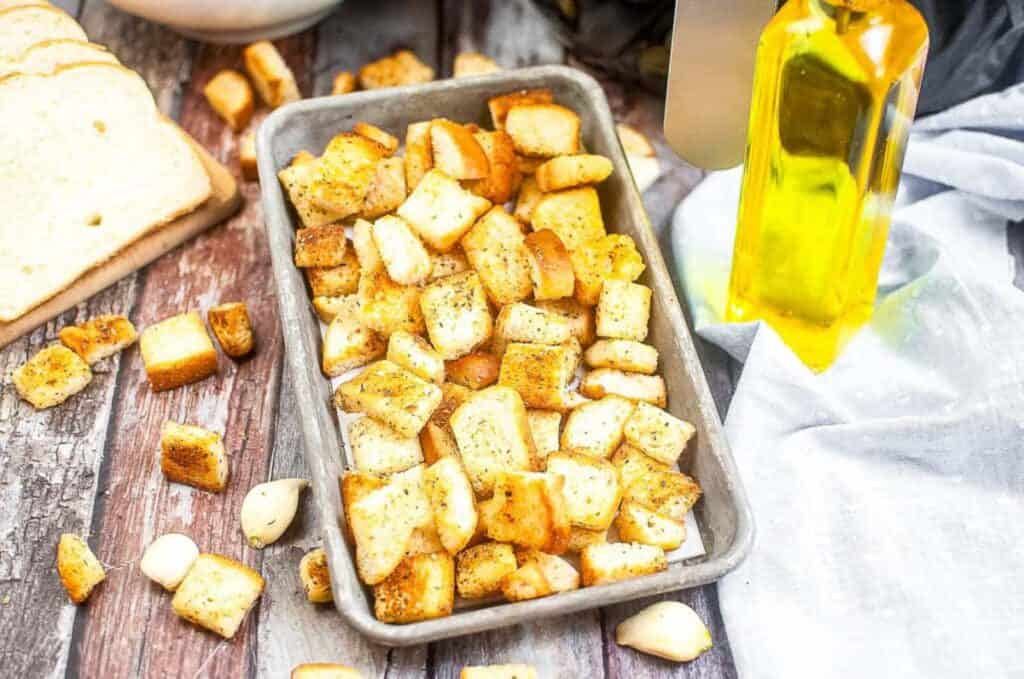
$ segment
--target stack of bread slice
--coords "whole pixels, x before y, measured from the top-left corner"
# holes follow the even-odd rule
[[[0,322],[12,321],[58,293],[142,237],[201,206],[212,195],[211,179],[192,141],[175,124],[161,115],[144,80],[103,47],[91,43],[77,22],[61,10],[41,2],[0,1]]]

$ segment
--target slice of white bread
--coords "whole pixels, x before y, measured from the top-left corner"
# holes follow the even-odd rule
[[[0,77],[15,73],[49,74],[59,67],[76,63],[91,62],[119,63],[116,57],[101,45],[68,38],[41,41],[26,49],[19,57],[7,60],[0,60]]]
[[[211,195],[211,184],[199,158],[175,125],[161,116],[144,81],[136,73],[116,64],[92,63],[63,66],[51,75],[14,74],[0,80],[0,163],[0,321],[10,321],[62,290],[87,270],[103,262],[153,228],[193,210]]]
[[[69,39],[87,41],[87,36],[79,24],[70,16],[58,8],[42,5],[26,5],[0,10],[0,61],[16,59],[28,48],[39,42],[55,39]]]

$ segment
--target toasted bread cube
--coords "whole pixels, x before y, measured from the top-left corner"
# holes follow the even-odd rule
[[[229,639],[233,637],[248,612],[263,592],[264,580],[256,571],[227,557],[214,554],[200,554],[172,598],[172,608],[178,616]]]
[[[549,300],[572,297],[574,288],[575,278],[569,253],[554,231],[547,229],[529,234],[524,238],[529,260],[534,297],[537,300]]]
[[[238,149],[238,157],[240,173],[245,181],[258,181],[258,167],[255,142],[255,136],[251,133],[243,136],[240,141]]]
[[[161,433],[161,468],[166,478],[170,481],[188,485],[211,492],[222,492],[226,486],[229,471],[227,455],[220,434],[192,425],[183,425],[169,420],[164,422]]]
[[[340,480],[339,487],[345,519],[342,526],[345,537],[354,545],[355,542],[351,527],[352,506],[357,502],[374,491],[387,485],[388,479],[377,476],[360,472],[349,471],[344,473]]]
[[[364,122],[357,122],[352,129],[354,133],[376,142],[382,146],[388,155],[393,155],[399,146],[399,140],[388,132],[374,125]]]
[[[443,552],[406,557],[388,578],[374,587],[374,615],[381,621],[391,623],[406,623],[443,617],[451,614],[454,603],[454,567],[452,558],[449,554]]]
[[[373,225],[364,219],[357,219],[353,225],[352,234],[352,242],[354,254],[358,265],[357,272],[369,272],[380,271],[384,269],[384,264],[373,238]]]
[[[332,80],[332,95],[341,95],[350,93],[356,90],[357,86],[356,78],[354,74],[348,71],[339,71]]]
[[[651,376],[603,368],[591,371],[584,376],[580,385],[580,392],[588,398],[599,399],[612,395],[639,402],[646,402],[664,408],[667,404],[666,386],[662,377],[655,375]]]
[[[538,201],[531,214],[530,221],[534,231],[550,229],[556,234],[570,253],[586,243],[605,236],[605,227],[596,190],[592,187],[581,187],[544,194]]]
[[[353,379],[339,386],[335,394],[336,405],[349,412],[360,412],[371,416],[388,425],[402,436],[413,437],[417,435],[441,400],[441,390],[437,385],[423,380],[407,370],[390,361],[382,360],[373,364]]]
[[[507,664],[505,665],[475,666],[463,667],[458,679],[538,679],[536,669],[529,665],[517,664]]]
[[[544,157],[531,157],[517,154],[517,166],[520,172],[525,176],[529,176],[535,179],[534,175],[539,167],[545,163],[548,159]],[[539,193],[539,186],[537,190]]]
[[[444,546],[440,541],[439,535],[435,526],[428,525],[418,528],[414,531],[405,555],[406,557],[413,556],[420,554],[429,554],[445,552]]]
[[[536,549],[553,554],[560,554],[566,551],[570,529],[570,524],[563,489],[565,481],[560,475],[520,471],[499,471],[494,476],[493,501],[481,510],[487,530],[488,537],[498,542],[508,542],[523,547]]]
[[[538,301],[534,306],[561,315],[569,321],[573,335],[579,342],[582,347],[588,347],[594,343],[596,338],[596,333],[593,310],[573,299],[563,299],[548,301]]]
[[[553,96],[551,91],[547,89],[536,89],[532,90],[524,90],[494,97],[488,100],[488,106],[495,130],[504,130],[507,114],[513,107],[534,104],[549,104],[553,102]]]
[[[95,587],[105,579],[105,570],[84,539],[77,535],[65,533],[60,536],[57,550],[56,565],[60,579],[71,601],[76,604],[81,604],[86,601]],[[515,563],[513,556],[513,569]]]
[[[423,379],[434,382],[440,385],[444,382],[445,374],[445,367],[443,359],[423,338],[404,331],[392,333],[388,341],[387,359],[407,369]]]
[[[588,546],[580,554],[581,573],[584,586],[593,586],[659,572],[667,569],[668,564],[663,550],[659,547],[630,543],[607,543]]]
[[[497,356],[485,351],[477,351],[446,363],[446,377],[452,382],[473,390],[479,390],[495,384],[498,380],[501,361]]]
[[[374,176],[368,188],[361,211],[362,216],[367,219],[373,219],[395,211],[407,197],[404,163],[402,158],[393,157],[381,160],[377,164]]]
[[[225,69],[218,72],[207,84],[204,88],[204,94],[212,109],[227,122],[233,130],[238,131],[246,127],[251,120],[254,108],[253,93],[248,81],[243,75],[233,70]]]
[[[458,457],[459,453],[456,441],[450,430],[429,421],[420,433],[419,438],[424,460],[426,464],[432,464],[446,457]]]
[[[624,542],[637,543],[656,546],[668,552],[679,547],[686,539],[685,523],[660,515],[635,501],[623,502],[615,522],[619,538]]]
[[[556,104],[529,104],[515,106],[509,110],[505,120],[505,129],[513,139],[517,152],[527,156],[540,157],[548,157],[578,153],[580,149],[580,118],[574,111]]]
[[[217,372],[217,353],[199,314],[193,311],[167,318],[145,329],[140,338],[140,350],[151,388],[156,392],[171,389],[206,378]]]
[[[473,396],[474,392],[470,389],[458,384],[450,382],[441,383],[442,399],[440,405],[436,408],[431,416],[430,421],[447,430],[450,431],[450,420],[452,415],[456,409]]]
[[[329,211],[340,220],[360,213],[371,184],[375,178],[378,162],[387,156],[386,149],[376,142],[354,133],[343,133],[334,137],[328,144],[321,158],[312,166],[314,170],[309,188],[313,202],[321,208]]]
[[[246,304],[242,302],[223,303],[212,308],[208,312],[208,321],[214,334],[225,353],[234,358],[245,356],[252,351],[254,344],[254,335]]]
[[[569,519],[572,525],[593,530],[605,530],[610,526],[618,509],[621,493],[617,470],[610,462],[580,453],[558,452],[547,456],[547,472],[561,475],[565,478],[564,493]]]
[[[343,264],[347,248],[347,239],[344,225],[339,224],[331,224],[322,226],[303,228],[298,230],[295,237],[294,262],[297,267],[335,267]]]
[[[499,386],[485,389],[475,393],[454,411],[449,421],[459,449],[464,467],[476,493],[482,496],[489,496],[493,490],[495,475],[502,471],[532,470],[537,468],[538,462],[523,402],[514,390]]]
[[[631,340],[613,339],[603,339],[596,342],[585,351],[583,357],[587,366],[593,368],[610,368],[627,372],[636,372],[650,375],[655,373],[658,361],[658,352],[655,347]]]
[[[459,596],[466,599],[478,599],[487,597],[500,592],[503,580],[517,569],[517,562],[512,545],[494,542],[486,542],[469,548],[456,555],[456,583]]]
[[[351,310],[354,314],[358,304],[356,297],[349,295],[344,295],[330,296],[322,295],[313,297],[312,303],[316,314],[323,323],[328,324],[340,313],[349,309],[349,304],[352,304]]]
[[[651,457],[668,465],[674,465],[685,448],[687,443],[696,431],[693,425],[645,402],[640,402],[627,422],[624,431],[625,439],[632,445]]]
[[[599,400],[583,404],[571,412],[567,419],[561,438],[562,449],[585,453],[597,458],[607,458],[613,453],[622,441],[624,427],[634,408],[634,404],[625,399],[614,396],[608,396]]]
[[[521,567],[534,562],[541,570],[553,593],[558,593],[578,589],[580,581],[579,574],[573,566],[564,558],[532,549],[517,548],[516,553],[517,561]]]
[[[463,272],[468,271],[470,267],[469,263],[464,253],[458,248],[446,253],[431,253],[431,260],[432,264],[431,273],[428,280],[432,282],[441,278]]]
[[[521,183],[519,192],[517,196],[513,215],[523,224],[531,224],[533,213],[537,205],[545,195],[539,188],[535,178],[532,176],[525,176]]]
[[[567,407],[568,385],[572,381],[578,360],[578,354],[572,346],[566,345],[554,346],[513,342],[507,345],[501,362],[499,384],[516,390],[528,407],[564,411]]]
[[[635,481],[649,472],[664,471],[673,471],[671,467],[648,456],[638,449],[625,442],[612,456],[611,461],[618,471],[620,484],[624,491]]]
[[[400,50],[389,56],[363,66],[358,73],[360,85],[365,89],[373,89],[430,82],[434,79],[434,70],[420,61],[413,52],[406,50]]]
[[[343,665],[330,663],[305,663],[296,666],[292,671],[290,675],[290,679],[365,679],[359,671]]]
[[[594,544],[603,544],[607,542],[607,530],[591,530],[578,527],[573,527],[570,532],[567,551],[571,553],[579,553],[588,546]]]
[[[550,410],[528,409],[526,414],[538,457],[542,459],[560,449],[560,428],[562,416],[559,412]]]
[[[375,220],[372,231],[375,244],[390,278],[396,283],[403,285],[414,285],[427,279],[432,269],[432,262],[426,249],[404,220],[395,216],[385,216]]]
[[[620,280],[606,280],[603,285],[596,313],[597,336],[608,338],[642,341],[647,338],[652,292],[647,286]]]
[[[599,239],[588,242],[570,254],[576,279],[574,295],[580,303],[590,306],[597,305],[605,280],[634,281],[643,273],[645,266],[632,238],[621,234],[610,234]]]
[[[279,171],[278,177],[300,219],[301,225],[308,228],[332,223],[349,215],[318,205],[313,198],[313,190],[319,171],[319,159],[304,151],[300,151],[292,162],[290,166]]]
[[[411,192],[418,185],[420,181],[433,167],[433,154],[430,131],[431,125],[430,120],[408,124],[406,135],[404,162],[407,190]]]
[[[554,590],[548,581],[541,566],[536,561],[531,561],[518,568],[515,572],[507,576],[502,583],[502,593],[505,599],[512,602],[529,600],[553,594]]]
[[[450,456],[438,460],[426,470],[425,481],[428,495],[432,507],[435,524],[441,543],[450,554],[454,555],[464,549],[475,534],[477,525],[477,514],[472,486],[466,473],[457,457]]]
[[[685,515],[699,499],[701,495],[701,488],[694,479],[683,473],[672,471],[654,471],[642,475],[625,488],[622,501],[636,502],[663,516],[681,522],[685,519]]]
[[[450,177],[461,180],[479,179],[488,176],[489,165],[487,156],[469,128],[446,119],[436,119],[431,122],[430,132],[433,157],[433,166]]]
[[[310,267],[305,269],[306,278],[313,296],[343,296],[357,292],[361,270],[355,251],[346,250],[339,265],[327,267]]]
[[[610,160],[600,155],[586,154],[577,154],[552,158],[536,169],[535,176],[540,190],[546,192],[557,191],[581,186],[597,184],[605,180],[613,172],[613,166]]]
[[[129,319],[120,315],[101,315],[77,325],[66,327],[60,330],[59,337],[62,343],[91,365],[122,350],[136,341],[137,337],[136,329]]]
[[[455,78],[491,73],[501,71],[501,67],[491,58],[479,53],[473,52],[462,52],[455,56],[454,62],[453,74]]]
[[[358,301],[355,295],[340,297],[334,318],[330,323],[324,335],[322,353],[322,367],[324,374],[330,377],[337,377],[355,368],[360,367],[384,355],[386,350],[386,342],[372,330],[361,324],[358,319]]]
[[[492,337],[493,323],[482,282],[479,275],[471,270],[464,273],[448,276],[433,282],[423,288],[420,298],[420,306],[431,343],[445,360],[454,360],[470,353]]]
[[[498,315],[494,328],[494,338],[492,342],[492,350],[501,356],[508,342],[520,342],[551,345],[559,345],[570,341],[572,337],[570,324],[563,316],[522,303],[511,303],[502,308]]]
[[[308,600],[313,603],[327,603],[333,600],[330,575],[326,554],[323,548],[316,548],[306,553],[300,561],[299,566],[300,578]]]
[[[465,181],[464,186],[472,192],[498,205],[506,203],[513,198],[521,180],[521,174],[518,168],[514,145],[510,137],[504,131],[479,131],[473,135],[488,160],[488,173],[481,179]]]
[[[272,109],[287,103],[298,101],[301,97],[294,75],[274,45],[268,41],[260,41],[247,46],[243,52],[245,66],[261,99]]]
[[[350,425],[348,434],[353,460],[357,469],[362,472],[372,474],[388,474],[406,470],[424,462],[418,438],[402,436],[387,426],[370,417],[364,417],[355,421]]]
[[[384,270],[361,273],[357,293],[359,302],[358,315],[359,322],[386,337],[395,332],[402,331],[420,335],[425,329],[424,318],[420,303],[420,289],[414,286],[400,284],[392,280]]]
[[[626,154],[635,155],[646,157],[652,157],[656,155],[656,151],[647,137],[633,126],[623,123],[616,124],[617,135]]]
[[[397,209],[397,214],[408,222],[420,237],[435,250],[445,252],[451,250],[459,240],[473,225],[476,220],[491,207],[490,201],[475,195],[465,189],[456,181],[439,170],[431,169],[422,177],[403,204]]]

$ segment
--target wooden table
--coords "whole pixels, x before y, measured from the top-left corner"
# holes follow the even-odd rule
[[[255,357],[237,364],[222,358],[219,375],[192,386],[154,395],[148,388],[137,347],[97,364],[92,385],[63,406],[38,413],[19,399],[7,379],[0,395],[0,524],[0,663],[4,676],[21,678],[68,675],[87,677],[286,677],[295,664],[313,661],[342,662],[359,668],[368,677],[456,677],[464,664],[530,662],[547,678],[734,677],[735,673],[713,585],[673,596],[693,605],[712,630],[716,648],[689,665],[673,665],[615,645],[615,625],[650,600],[413,648],[391,650],[371,645],[343,624],[333,607],[307,604],[296,572],[300,557],[319,543],[319,527],[306,510],[280,542],[262,552],[247,548],[238,527],[239,505],[248,489],[260,481],[306,474],[292,388],[282,369],[282,347],[257,183],[243,183],[246,205],[236,217],[176,250],[0,352],[0,371],[5,375],[56,337],[59,328],[104,313],[124,313],[140,328],[185,309],[205,309],[222,300],[248,301],[259,341]],[[315,29],[277,43],[307,95],[328,94],[335,71],[352,70],[399,47],[409,47],[446,77],[455,54],[466,49],[488,53],[506,67],[567,61],[566,54],[525,0],[474,2],[402,0],[350,0]],[[208,108],[201,89],[218,69],[241,67],[239,49],[198,44],[93,0],[65,0],[63,6],[80,19],[92,40],[103,43],[148,80],[161,108],[237,174],[237,137]],[[223,553],[262,571],[268,589],[233,641],[227,642],[179,620],[171,611],[169,596],[141,575],[136,564],[146,544],[169,530],[190,534],[204,551]],[[165,419],[194,423],[224,432],[233,474],[227,493],[218,496],[165,482],[158,465],[158,430]],[[660,138],[661,101],[634,88],[610,82],[605,86],[617,118],[642,128],[656,139],[665,174],[644,196],[653,224],[664,227],[675,204],[702,178],[700,172],[675,160]],[[85,607],[70,605],[54,571],[54,551],[60,532],[92,534],[91,544],[109,568],[108,578]],[[708,374],[724,408],[733,380],[719,354],[704,346],[714,370]]]

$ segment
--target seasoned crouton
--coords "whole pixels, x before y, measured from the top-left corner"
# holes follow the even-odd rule
[[[359,322],[388,338],[393,332],[404,331],[418,335],[425,330],[424,318],[420,303],[420,289],[414,286],[402,285],[393,281],[383,269],[370,272],[363,272],[360,276],[357,296],[359,301],[358,316]]]
[[[633,401],[646,402],[662,408],[666,407],[667,401],[666,387],[662,377],[655,375],[644,375],[603,368],[591,371],[584,376],[580,385],[580,392],[588,398],[599,399],[609,395],[619,396]]]
[[[621,486],[624,491],[635,481],[649,472],[662,471],[672,471],[671,467],[646,455],[641,451],[631,446],[625,442],[612,456],[611,461],[618,471]]]
[[[356,253],[352,250],[347,249],[343,255],[341,264],[329,267],[310,267],[305,269],[306,278],[313,296],[343,296],[357,292],[361,269]]]
[[[353,461],[359,471],[371,474],[388,474],[406,470],[423,462],[422,451],[417,437],[402,436],[386,425],[370,417],[363,417],[353,422],[349,428],[349,440]]]
[[[430,130],[433,159],[433,166],[452,178],[462,180],[480,179],[488,175],[489,165],[487,156],[469,128],[446,119],[436,119],[431,122]]]
[[[695,432],[693,425],[647,403],[640,402],[627,422],[624,430],[625,440],[652,458],[669,465],[674,465]]]
[[[580,453],[559,452],[549,455],[546,462],[548,473],[559,474],[566,478],[563,490],[569,519],[572,525],[593,530],[604,530],[610,526],[615,516],[621,496],[617,470],[610,462]]]
[[[528,421],[538,457],[542,459],[547,457],[550,453],[557,452],[560,448],[559,438],[562,414],[556,411],[533,409],[528,409],[527,414]]]
[[[514,390],[499,386],[488,388],[475,393],[456,409],[449,422],[458,445],[464,467],[476,493],[482,496],[490,495],[493,489],[496,474],[502,471],[532,470],[538,468],[538,461],[524,406],[522,400]]]
[[[569,321],[573,335],[579,342],[582,347],[588,347],[593,344],[596,338],[596,333],[593,310],[573,299],[561,299],[548,301],[539,301],[535,304],[538,308],[561,315]]]
[[[349,518],[352,514],[352,507],[355,503],[368,495],[372,492],[387,485],[388,481],[384,478],[377,476],[360,472],[348,471],[343,474],[339,483],[339,487],[345,519],[342,527],[346,538],[354,544],[354,537],[351,530],[351,522]]]
[[[510,137],[504,131],[479,131],[473,135],[488,160],[488,172],[484,178],[464,181],[464,186],[472,192],[498,205],[506,203],[513,198],[521,180],[521,175],[518,169],[514,145]]]
[[[459,249],[455,249],[446,253],[431,253],[431,272],[428,280],[433,281],[448,276],[467,271],[470,269],[469,263],[464,253]]]
[[[423,379],[434,382],[440,385],[444,382],[445,374],[444,362],[440,355],[421,337],[402,331],[392,333],[388,343],[387,359],[407,369]]]
[[[432,264],[429,254],[424,246],[405,221],[399,217],[389,215],[379,218],[374,222],[372,231],[375,244],[390,278],[396,283],[403,285],[414,285],[427,279],[432,269]]]
[[[425,483],[440,541],[446,550],[453,556],[465,548],[475,534],[477,526],[477,514],[472,486],[458,457],[450,456],[441,459],[430,466],[425,473]]]
[[[699,499],[702,490],[695,480],[685,474],[672,471],[654,471],[642,475],[625,488],[622,501],[636,502],[661,515],[680,522],[684,520],[686,514]]]
[[[571,345],[554,346],[513,342],[507,345],[501,363],[499,385],[516,389],[528,407],[564,411],[567,407],[568,386],[573,378],[579,355]]]
[[[487,530],[487,534],[492,540],[511,543],[523,547],[536,549],[553,554],[563,554],[567,548],[570,526],[565,498],[563,492],[564,478],[558,475],[523,471],[499,471],[494,476],[494,500],[481,510]]]
[[[330,663],[305,663],[296,666],[292,671],[290,675],[290,679],[364,679],[364,677],[359,671],[343,665]]]
[[[426,327],[431,343],[440,355],[448,361],[467,355],[491,338],[493,323],[482,282],[479,275],[471,270],[463,273],[449,276],[435,281],[423,288],[419,301]]]
[[[610,234],[599,239],[588,242],[570,254],[576,279],[574,295],[580,303],[590,306],[597,304],[605,280],[633,281],[641,275],[646,267],[631,237],[620,234]]]
[[[228,460],[220,434],[192,425],[183,425],[169,420],[164,422],[161,433],[161,468],[166,478],[170,481],[188,485],[211,492],[222,492],[226,486],[229,471]]]
[[[443,552],[406,557],[388,578],[374,587],[374,615],[381,621],[391,623],[407,623],[451,615],[454,603],[454,567],[452,557]]]
[[[588,546],[594,544],[603,544],[607,542],[607,530],[591,530],[578,527],[573,527],[570,532],[567,551],[571,553],[579,553]]]
[[[433,151],[431,146],[430,121],[424,121],[409,124],[407,128],[405,147],[404,163],[407,191],[411,192],[417,186],[424,175],[433,168]]]
[[[532,90],[524,90],[494,97],[488,100],[488,108],[490,112],[494,128],[499,131],[504,129],[508,112],[515,106],[522,106],[532,104],[549,104],[553,102],[553,96],[551,91],[547,89],[536,89]]]
[[[586,243],[605,236],[605,227],[596,190],[592,187],[581,187],[544,194],[537,202],[530,216],[530,222],[534,231],[549,229],[555,232],[570,253]]]
[[[599,183],[605,180],[613,172],[613,166],[610,160],[600,155],[586,154],[577,154],[552,158],[536,169],[535,176],[541,191],[550,192]]]
[[[491,207],[490,201],[475,195],[465,189],[456,181],[439,170],[431,168],[418,182],[407,199],[397,210],[397,214],[408,222],[421,238],[434,249],[441,252],[448,252],[472,226],[476,220]]]
[[[660,515],[635,501],[623,502],[615,521],[619,539],[625,542],[645,544],[659,547],[667,552],[679,547],[686,540],[686,531],[685,524]]]
[[[199,314],[193,311],[170,317],[146,328],[140,336],[140,350],[151,388],[155,391],[163,391],[203,379],[217,372],[217,353]]]
[[[434,70],[420,61],[413,52],[406,50],[400,50],[389,56],[363,66],[358,73],[360,85],[365,89],[373,89],[430,82],[434,79]]]
[[[130,320],[122,315],[99,315],[79,325],[65,327],[59,331],[60,341],[91,365],[122,350],[136,341],[137,337],[136,330]]]
[[[178,616],[229,639],[233,637],[248,612],[264,590],[264,580],[255,570],[224,556],[213,554],[200,554],[172,598],[172,608]]]
[[[521,303],[510,303],[502,308],[498,315],[494,328],[494,336],[491,347],[493,352],[502,355],[508,342],[521,342],[537,344],[558,345],[569,342],[572,337],[570,324],[563,316]]]
[[[614,396],[608,396],[599,400],[581,405],[569,414],[561,438],[562,449],[577,451],[599,458],[608,458],[622,442],[624,426],[635,406],[628,400]]]
[[[517,154],[517,167],[523,176],[531,176],[535,175],[537,169],[547,161],[548,159],[544,157],[532,157],[520,155]]]
[[[65,533],[60,536],[57,549],[56,564],[60,579],[72,602],[76,604],[84,603],[97,585],[105,579],[105,570],[84,539],[77,535]]]
[[[323,548],[316,548],[306,553],[300,561],[299,566],[300,578],[308,600],[313,603],[324,603],[331,602],[333,598],[331,587],[331,582],[326,553]]]
[[[491,352],[477,351],[446,363],[446,375],[450,381],[473,390],[479,390],[494,384],[498,381],[501,360]]]
[[[636,372],[650,375],[656,372],[658,360],[658,352],[655,347],[631,340],[613,339],[603,339],[596,342],[584,352],[583,359],[587,366],[593,368],[610,368],[630,372]]]
[[[646,286],[621,280],[606,280],[603,285],[596,312],[596,329],[599,337],[643,341],[647,337],[652,293],[651,289]]]
[[[501,71],[501,67],[491,58],[479,53],[473,52],[462,52],[455,56],[454,62],[453,74],[455,78],[491,73]]]
[[[398,208],[406,198],[407,194],[404,159],[396,157],[382,159],[377,164],[374,176],[369,185],[361,211],[362,218],[373,219],[392,212]]]
[[[339,71],[332,80],[332,88],[331,95],[337,95],[347,94],[356,90],[357,85],[355,75],[348,71]]]
[[[463,668],[458,679],[538,679],[536,669],[529,665],[517,664],[507,664],[505,665],[475,666],[468,666]]]
[[[466,599],[475,599],[484,598],[500,592],[503,580],[517,569],[517,562],[512,546],[508,544],[493,542],[487,542],[468,548],[456,555],[456,583],[459,596]]]
[[[225,69],[218,72],[207,84],[204,88],[204,94],[211,107],[233,130],[238,131],[246,127],[251,120],[254,108],[253,93],[248,81],[243,75],[233,70]]]
[[[364,122],[357,122],[352,129],[354,133],[376,142],[383,147],[388,156],[395,153],[399,146],[399,140],[388,132],[374,125]]]
[[[516,199],[516,203],[513,214],[520,222],[527,225],[532,223],[532,215],[537,205],[545,195],[539,188],[535,178],[532,176],[525,176],[521,183],[519,192]]]
[[[647,157],[652,157],[657,154],[653,146],[645,135],[634,127],[623,123],[616,124],[617,135],[626,154]]]
[[[376,142],[354,133],[343,133],[334,137],[328,144],[319,160],[312,166],[314,170],[309,188],[312,201],[321,208],[329,211],[337,218],[333,221],[359,214],[376,173],[377,163],[387,156],[386,149]]]
[[[245,66],[261,99],[272,109],[287,103],[298,101],[301,97],[294,75],[274,45],[268,41],[260,41],[247,46],[243,52]]]
[[[535,562],[543,574],[553,593],[559,593],[579,588],[579,574],[573,566],[568,562],[564,558],[532,549],[517,548],[516,553],[517,561],[521,567]]]
[[[444,547],[440,540],[437,528],[432,524],[419,527],[414,531],[408,547],[406,551],[406,557],[421,554],[431,554],[445,551]]]
[[[346,411],[365,413],[387,424],[402,436],[413,437],[417,435],[441,400],[441,390],[437,385],[428,382],[390,361],[382,360],[373,364],[353,379],[339,386],[335,394],[335,403]]]
[[[509,110],[505,120],[505,129],[513,139],[517,152],[527,156],[540,157],[548,157],[578,153],[580,149],[580,118],[574,111],[556,104],[529,104],[515,106]]]
[[[322,367],[324,374],[330,377],[337,377],[352,369],[362,366],[384,355],[386,350],[386,342],[372,330],[361,324],[358,318],[358,300],[354,294],[338,298],[335,317],[330,323],[324,335],[322,353]]]
[[[357,272],[371,272],[383,270],[384,265],[372,234],[372,224],[364,219],[357,219],[353,225],[352,234],[352,242],[354,254],[358,265]]]
[[[254,335],[247,307],[244,302],[232,302],[219,304],[208,311],[208,321],[214,334],[225,353],[230,357],[237,358],[247,355],[252,351],[254,344]]]
[[[530,561],[520,567],[514,572],[506,577],[502,583],[502,593],[505,599],[512,602],[529,600],[553,594],[554,590],[548,581],[540,564],[534,561]]]
[[[432,422],[428,422],[421,431],[419,436],[424,462],[428,464],[432,464],[446,457],[457,457],[459,453],[455,439],[450,430]]]
[[[340,224],[331,224],[321,226],[298,229],[295,236],[294,260],[296,267],[338,267],[344,263],[348,243],[344,226]]]
[[[258,181],[259,177],[258,172],[258,165],[256,153],[255,136],[251,133],[243,136],[240,141],[238,149],[238,159],[240,172],[243,178],[247,181]]]
[[[654,573],[666,570],[668,565],[664,552],[660,547],[629,543],[605,543],[586,547],[580,554],[581,575],[584,586],[593,586]]]
[[[527,234],[525,242],[531,267],[531,277],[535,300],[549,300],[572,297],[575,279],[569,253],[555,232],[548,229]]]
[[[349,215],[347,214],[323,207],[313,200],[313,188],[319,169],[319,160],[304,151],[300,151],[290,165],[278,172],[278,177],[287,194],[300,220],[302,226],[311,227],[329,224]]]
[[[351,309],[354,314],[358,303],[354,297],[349,295],[344,295],[330,296],[322,295],[313,297],[312,303],[315,311],[321,321],[328,324],[340,313],[349,309],[350,298],[352,305]]]

